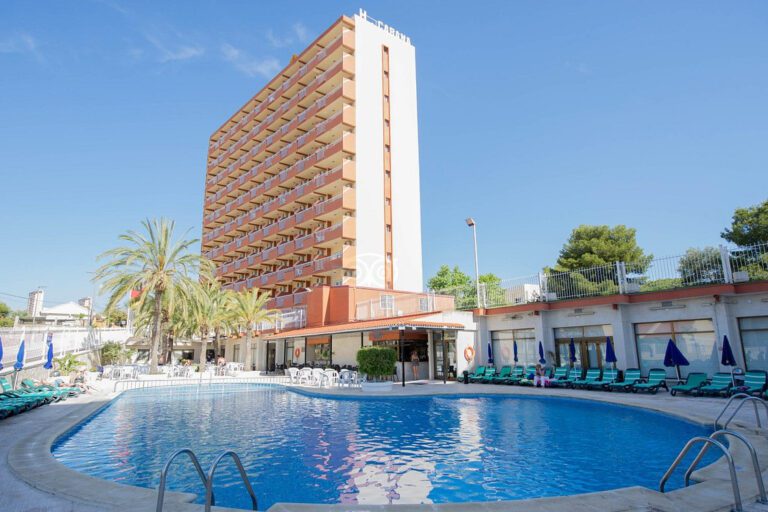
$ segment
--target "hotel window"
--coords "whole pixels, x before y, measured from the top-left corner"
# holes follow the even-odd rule
[[[747,370],[763,370],[768,371],[768,316],[762,316],[760,317],[754,317],[740,318],[739,323],[742,345]]]
[[[240,359],[240,344],[235,344],[233,347],[233,353],[232,362],[241,362]]]
[[[593,325],[591,326],[565,327],[554,329],[556,348],[556,361],[558,366],[570,366],[570,341],[574,340],[575,350],[575,361],[572,367],[589,368],[602,368],[604,364],[607,337],[613,342],[613,333],[611,325]]]
[[[491,331],[491,336],[494,360],[495,367],[499,367],[507,365],[515,365],[522,366],[530,364],[536,364],[538,361],[538,355],[534,329],[517,329],[513,330]],[[517,342],[518,354],[518,362],[514,363],[514,343]]]
[[[681,373],[683,377],[692,372],[704,372],[711,375],[719,370],[719,354],[712,320],[708,319],[681,321],[645,323],[635,324],[636,345],[641,371],[646,375],[651,368],[665,368],[663,362],[668,342],[671,338],[690,363],[688,367],[681,367]],[[674,368],[666,368],[668,378],[676,377]]]
[[[380,306],[382,310],[394,310],[394,295],[380,295]]]
[[[392,229],[391,225],[389,224],[387,224],[386,227],[386,231],[387,233],[391,233]]]
[[[385,152],[387,152],[387,153],[391,152],[391,148],[390,145],[386,144],[385,147]]]
[[[386,261],[387,263],[391,263],[392,259],[392,254],[390,253],[386,253]]]

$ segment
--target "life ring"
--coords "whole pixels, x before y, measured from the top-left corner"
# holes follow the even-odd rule
[[[299,357],[301,353],[301,349],[297,347],[294,351],[294,355],[296,359],[297,358]]]
[[[471,362],[474,358],[475,352],[474,348],[470,346],[470,347],[465,348],[464,353],[464,357],[467,362]]]

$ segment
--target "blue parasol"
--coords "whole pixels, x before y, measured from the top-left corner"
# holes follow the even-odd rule
[[[493,365],[494,361],[492,343],[489,341],[487,345],[488,359],[488,363]]]
[[[690,364],[683,354],[678,348],[672,339],[669,339],[664,358],[664,366],[669,367],[676,367],[677,376],[679,382],[681,379],[679,366],[687,366]]]
[[[546,360],[544,356],[544,351],[542,342],[540,340],[538,350],[540,358],[539,363],[543,365],[546,364]]]
[[[43,367],[48,370],[52,369],[52,364],[54,352],[53,349],[52,337],[52,333],[49,333],[47,339],[47,352],[46,361]]]
[[[17,371],[21,370],[24,366],[25,352],[25,341],[22,339],[21,343],[18,350],[16,362],[14,364],[14,369]]]
[[[569,348],[569,360],[571,363],[575,363],[577,359],[576,358],[576,349],[575,345],[574,340],[573,338],[570,339]]]
[[[610,337],[606,337],[606,345],[607,343],[606,350],[605,361],[608,363],[613,363],[615,369],[617,358],[613,346],[613,344]]]
[[[513,341],[513,348],[514,362],[517,363],[518,361],[518,346],[516,341],[517,340]]]
[[[735,359],[730,342],[729,341],[727,335],[724,335],[723,342],[721,362],[722,366],[736,366],[736,362]]]

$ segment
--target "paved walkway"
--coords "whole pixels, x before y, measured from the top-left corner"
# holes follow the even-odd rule
[[[55,461],[50,454],[50,443],[66,425],[75,424],[113,398],[112,382],[101,382],[98,389],[90,394],[40,408],[0,422],[0,509],[12,512],[142,510],[154,510],[155,491],[120,485],[88,477],[67,468]],[[397,510],[508,510],[535,511],[564,510],[564,500],[568,500],[567,510],[593,510],[596,506],[604,510],[703,510],[719,500],[726,506],[731,497],[727,480],[723,480],[721,470],[718,483],[710,486],[709,496],[702,485],[686,490],[688,496],[677,500],[681,506],[670,505],[680,490],[663,495],[647,489],[637,488],[600,493],[577,499],[561,498],[530,501],[471,504],[448,504],[440,506],[398,506]],[[725,400],[714,398],[673,397],[664,392],[654,395],[648,395],[556,389],[541,389],[512,386],[429,382],[395,387],[386,396],[445,394],[510,394],[532,396],[562,396],[625,404],[683,417],[709,426],[725,404]],[[166,511],[200,511],[203,507],[186,503],[191,497],[175,493],[168,493]],[[366,396],[360,389],[327,389],[296,387],[297,391],[312,394],[347,396]],[[745,407],[735,424],[752,431],[756,425],[753,410]],[[272,511],[314,510],[320,507],[294,504],[273,506]],[[754,495],[754,489],[750,490],[750,478],[742,478],[745,498]],[[357,507],[330,506],[327,510],[363,510]],[[766,509],[751,504],[747,510],[761,511]],[[386,507],[369,507],[365,510],[385,510]],[[36,480],[34,488],[23,480]],[[762,451],[768,457],[768,440]],[[698,487],[698,495],[689,492]],[[22,469],[11,470],[11,466]]]

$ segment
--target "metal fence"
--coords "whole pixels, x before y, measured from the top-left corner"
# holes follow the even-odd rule
[[[22,339],[25,343],[25,366],[34,365],[43,361],[47,353],[47,340],[50,334],[53,345],[55,358],[68,353],[80,353],[97,349],[107,342],[125,342],[130,336],[130,331],[125,328],[85,328],[42,326],[29,326],[20,328],[0,328],[0,337],[3,347],[2,363],[6,370],[13,367]]]
[[[465,285],[437,291],[440,293],[454,295],[457,309],[484,308],[608,295],[641,293],[708,285],[738,283],[760,280],[768,280],[768,242],[752,246],[730,249],[724,246],[692,249],[681,255],[655,258],[640,262],[616,262],[611,264],[561,272],[549,268],[539,273],[512,279],[507,279],[494,283],[480,283],[478,294],[474,280]]]

